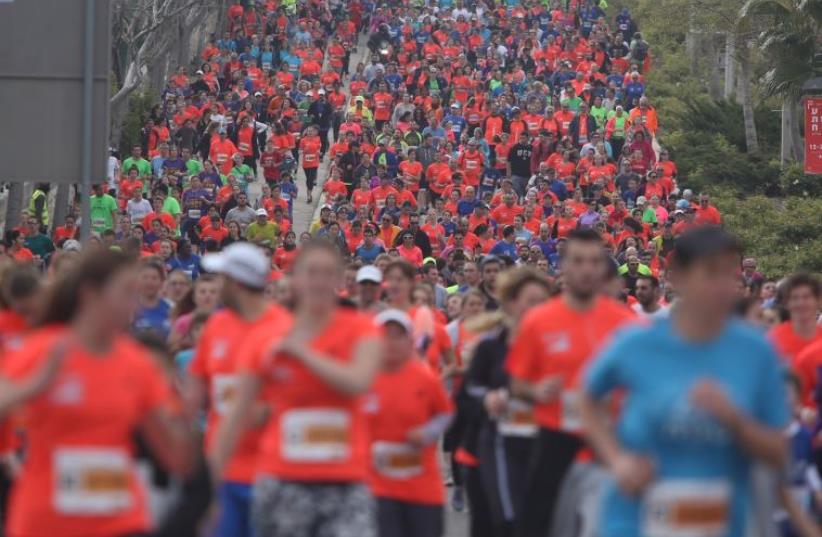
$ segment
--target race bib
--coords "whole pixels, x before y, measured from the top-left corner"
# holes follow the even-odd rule
[[[466,160],[466,169],[471,170],[475,169],[478,167],[478,163],[476,161],[470,160]]]
[[[312,154],[305,154],[304,157],[304,162],[314,162],[316,159],[316,155]]]
[[[568,432],[578,432],[581,428],[581,423],[579,413],[579,391],[565,390],[561,394],[561,429]]]
[[[262,69],[265,70],[270,70],[271,68],[271,63],[269,62],[263,62],[262,65]]]
[[[349,444],[351,420],[350,413],[344,410],[316,408],[312,409],[297,409],[288,411],[281,416],[282,455],[285,460],[295,462],[319,462],[323,463],[342,462],[349,458],[351,449]]]
[[[372,446],[372,456],[374,468],[380,475],[392,479],[408,479],[423,474],[422,452],[417,448],[406,443],[386,442],[375,442]]]
[[[242,152],[248,151],[250,148],[249,144],[241,142],[238,145],[238,149]]]
[[[201,216],[201,210],[199,209],[192,209],[188,210],[187,214],[190,219],[199,219]]]
[[[132,470],[128,454],[123,450],[112,448],[78,448],[59,448],[54,454],[54,483],[55,487],[53,501],[55,509],[60,513],[66,515],[111,515],[132,508],[134,501],[130,487],[130,482]]]
[[[227,155],[223,154],[219,154],[218,156],[217,154],[217,162],[221,164],[222,163],[224,163],[227,159]]]
[[[106,226],[106,223],[105,219],[99,218],[94,218],[91,220],[92,226],[92,227],[97,228],[101,228]]]
[[[213,377],[212,384],[212,404],[217,414],[223,416],[227,414],[236,395],[238,386],[238,378],[236,375],[222,374],[218,374]]]
[[[651,486],[644,498],[643,529],[642,534],[646,537],[724,537],[728,534],[730,517],[731,489],[729,482],[722,480],[682,480],[663,480]]]
[[[495,179],[492,177],[486,176],[483,180],[482,182],[483,186],[492,187],[496,186],[495,185]]]
[[[533,406],[519,399],[513,399],[509,401],[507,412],[504,417],[499,420],[497,424],[498,433],[504,436],[520,437],[525,438],[532,438],[536,436],[539,428],[535,418]]]

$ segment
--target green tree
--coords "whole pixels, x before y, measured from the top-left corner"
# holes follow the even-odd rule
[[[764,97],[777,96],[783,100],[783,128],[789,140],[789,146],[796,161],[802,161],[804,155],[797,112],[803,84],[814,77],[814,57],[822,48],[819,38],[822,33],[822,0],[748,0],[739,12],[742,20],[762,19],[763,30],[757,40],[760,51],[768,61],[769,68],[761,80],[760,86]]]

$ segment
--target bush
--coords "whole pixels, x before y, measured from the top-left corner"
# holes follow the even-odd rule
[[[787,195],[803,197],[818,197],[822,196],[822,181],[819,177],[815,177],[805,174],[802,165],[794,163],[785,168],[779,176],[779,182],[782,192]]]
[[[151,109],[156,102],[156,98],[148,92],[135,92],[129,97],[128,112],[123,120],[119,147],[121,155],[129,155],[133,146],[141,144],[141,136],[140,132],[149,116]]]
[[[758,195],[745,198],[728,189],[714,192],[713,201],[722,213],[725,225],[740,238],[745,249],[745,254],[757,258],[760,270],[767,276],[777,278],[794,271],[802,269],[817,273],[822,273],[822,232],[822,199],[791,197],[776,199]]]

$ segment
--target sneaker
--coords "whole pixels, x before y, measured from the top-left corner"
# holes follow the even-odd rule
[[[455,487],[452,496],[452,508],[457,512],[462,512],[465,508],[465,503],[463,495],[463,491],[461,487]]]

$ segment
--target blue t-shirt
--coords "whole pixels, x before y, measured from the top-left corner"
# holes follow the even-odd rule
[[[379,255],[385,252],[385,249],[380,245],[375,243],[369,248],[364,245],[357,247],[355,253],[357,257],[361,258],[364,262],[369,263],[373,263]]]
[[[648,535],[642,529],[647,519],[659,524],[677,507],[659,499],[665,490],[680,501],[687,492],[701,499],[714,497],[720,489],[730,494],[728,529],[722,537],[744,537],[749,494],[750,458],[736,442],[731,433],[710,416],[690,404],[690,391],[698,380],[710,379],[722,386],[736,407],[748,416],[769,427],[780,429],[787,423],[789,415],[777,354],[762,335],[739,320],[729,321],[719,336],[707,343],[688,343],[676,333],[670,319],[664,319],[647,326],[630,328],[619,334],[608,348],[595,360],[586,376],[585,389],[595,397],[602,397],[618,389],[625,389],[626,396],[617,428],[617,437],[625,450],[651,458],[655,466],[655,480],[640,499],[623,494],[612,480],[606,487],[600,530],[601,537],[641,536]],[[653,502],[654,490],[661,491]]]
[[[161,298],[157,305],[152,308],[147,308],[140,306],[137,311],[133,324],[133,328],[135,332],[153,332],[164,338],[168,337],[171,327],[170,315],[172,307],[171,302]]]

